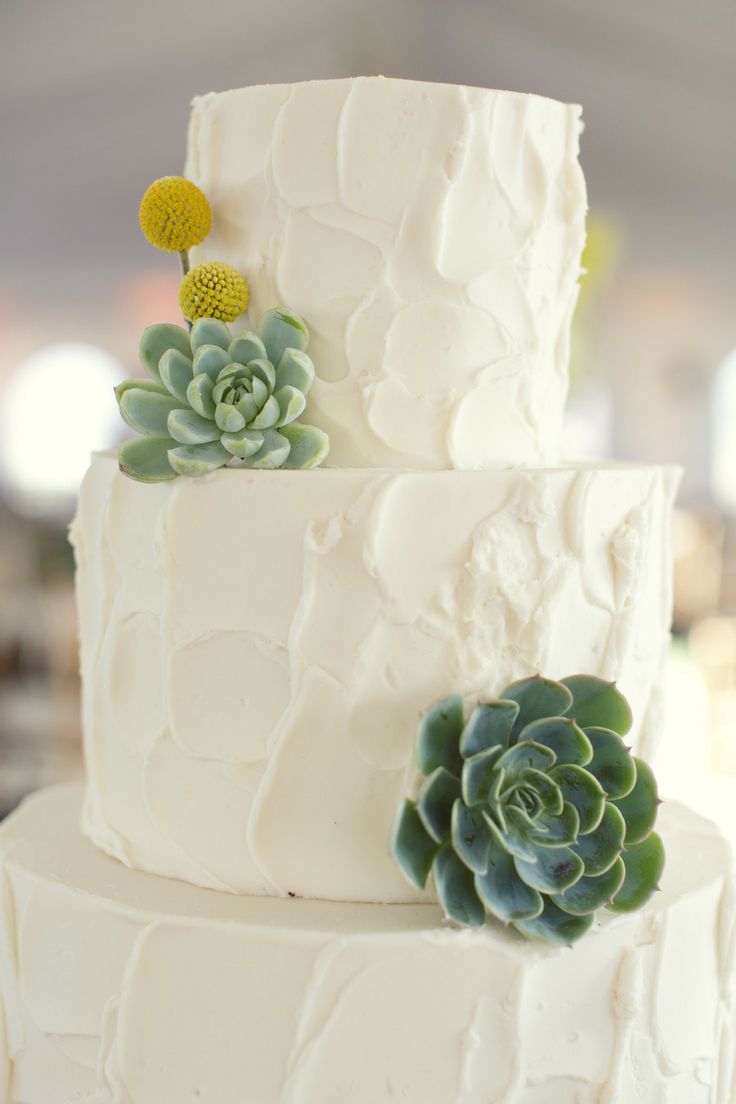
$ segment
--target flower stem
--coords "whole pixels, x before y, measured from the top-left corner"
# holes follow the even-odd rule
[[[179,253],[180,262],[183,276],[186,276],[190,269],[190,264],[188,251],[182,249]],[[184,319],[188,329],[191,333],[192,328],[192,324],[188,319]]]

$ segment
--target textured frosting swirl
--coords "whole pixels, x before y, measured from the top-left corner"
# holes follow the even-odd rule
[[[587,199],[578,157],[580,109],[537,96],[375,77],[254,87],[195,99],[191,124],[187,174],[207,193],[214,210],[214,233],[195,253],[197,260],[215,257],[232,263],[249,277],[254,317],[282,301],[309,320],[320,376],[310,397],[310,419],[331,434],[331,465],[407,468],[482,468],[501,464],[557,462],[567,382],[569,329],[576,298]]]
[[[131,871],[96,851],[76,830],[80,793],[73,787],[51,790],[32,799],[0,829],[0,1100],[9,1104],[178,1104],[199,1099],[207,1104],[504,1104],[729,1104],[734,1098],[734,886],[730,849],[712,825],[679,807],[663,807],[661,821],[669,856],[662,892],[640,914],[608,919],[572,950],[535,947],[490,928],[460,932],[442,925],[435,906],[378,906],[223,895]]]
[[[84,482],[73,535],[78,562],[84,722],[89,783],[84,829],[95,842],[130,865],[223,890],[398,902],[416,895],[400,875],[388,848],[395,811],[412,778],[414,738],[420,711],[452,690],[469,700],[492,696],[511,681],[541,671],[554,678],[578,671],[618,679],[637,719],[631,740],[649,758],[659,737],[660,678],[670,622],[670,505],[676,479],[669,469],[620,466],[474,472],[402,472],[380,471],[254,472],[224,469],[201,479],[147,487],[119,474],[114,456],[97,457]]]

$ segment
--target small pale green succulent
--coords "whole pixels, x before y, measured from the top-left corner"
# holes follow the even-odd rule
[[[664,866],[664,847],[654,828],[659,803],[655,778],[647,764],[631,755],[623,739],[633,722],[628,704],[615,685],[590,676],[574,676],[558,682],[536,676],[511,684],[496,700],[478,705],[466,721],[461,696],[450,696],[425,713],[418,732],[417,757],[422,779],[416,800],[406,800],[399,811],[392,849],[402,871],[412,884],[423,889],[431,872],[440,902],[448,918],[467,926],[481,926],[489,915],[530,938],[553,944],[572,944],[591,927],[596,910],[603,906],[616,912],[630,912],[644,905],[656,888]]]
[[[115,390],[121,414],[127,423],[142,436],[123,443],[119,453],[120,468],[138,481],[156,482],[181,475],[198,476],[211,472],[237,458],[253,469],[314,468],[323,462],[330,448],[324,431],[298,422],[315,375],[314,365],[306,352],[309,333],[301,317],[276,308],[265,314],[258,334],[247,330],[234,337],[225,323],[208,317],[195,322],[190,332],[172,324],[154,325],[143,331],[139,355],[151,378],[126,380]]]

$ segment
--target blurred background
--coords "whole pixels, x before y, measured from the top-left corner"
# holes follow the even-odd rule
[[[592,203],[585,278],[576,324],[567,454],[678,462],[686,469],[675,526],[676,633],[668,677],[668,738],[679,743],[681,775],[720,770],[724,787],[736,765],[736,10],[733,0],[615,0],[452,0],[206,0],[148,0],[144,3],[91,0],[0,0],[0,661],[0,815],[38,784],[80,773],[77,666],[71,555],[65,539],[75,493],[91,449],[115,443],[120,430],[111,385],[133,369],[140,330],[152,321],[177,320],[178,267],[148,246],[136,226],[138,198],[152,179],[183,167],[189,101],[194,94],[247,84],[373,73],[538,92],[585,106],[582,160]]]

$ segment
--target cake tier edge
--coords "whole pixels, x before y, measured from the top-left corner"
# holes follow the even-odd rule
[[[0,1098],[8,1104],[65,1104],[72,1099],[131,1104],[175,1104],[200,1098],[211,1104],[391,1104],[561,1104],[643,1100],[682,1104],[729,1104],[732,1088],[734,886],[731,851],[713,825],[680,806],[663,806],[661,823],[669,857],[661,894],[640,914],[607,918],[573,949],[542,948],[492,928],[462,932],[443,924],[434,905],[380,906],[224,895],[130,870],[96,851],[77,831],[81,789],[68,785],[43,792],[27,801],[0,829],[0,860],[3,870]]]
[[[676,478],[671,469],[621,466],[471,472],[279,471],[222,470],[206,477],[150,486],[126,478],[110,455],[97,457],[84,481],[73,535],[77,558],[85,741],[88,776],[84,829],[95,843],[131,866],[228,891],[390,902],[417,899],[390,854],[391,829],[402,798],[415,785],[414,739],[421,712],[450,692],[462,693],[468,704],[497,695],[513,680],[539,673],[554,679],[581,672],[616,680],[631,702],[636,722],[629,737],[637,752],[651,759],[660,738],[661,678],[671,619],[670,511]]]
[[[579,162],[580,108],[529,94],[375,77],[249,87],[197,98],[193,106],[186,173],[208,196],[214,215],[213,232],[193,253],[195,261],[216,260],[233,263],[250,281],[250,314],[257,322],[265,311],[280,304],[300,313],[309,324],[317,378],[310,394],[308,418],[329,433],[336,466],[445,469],[484,467],[506,462],[556,462],[561,450],[563,409],[567,391],[571,318],[577,298],[587,200]]]

